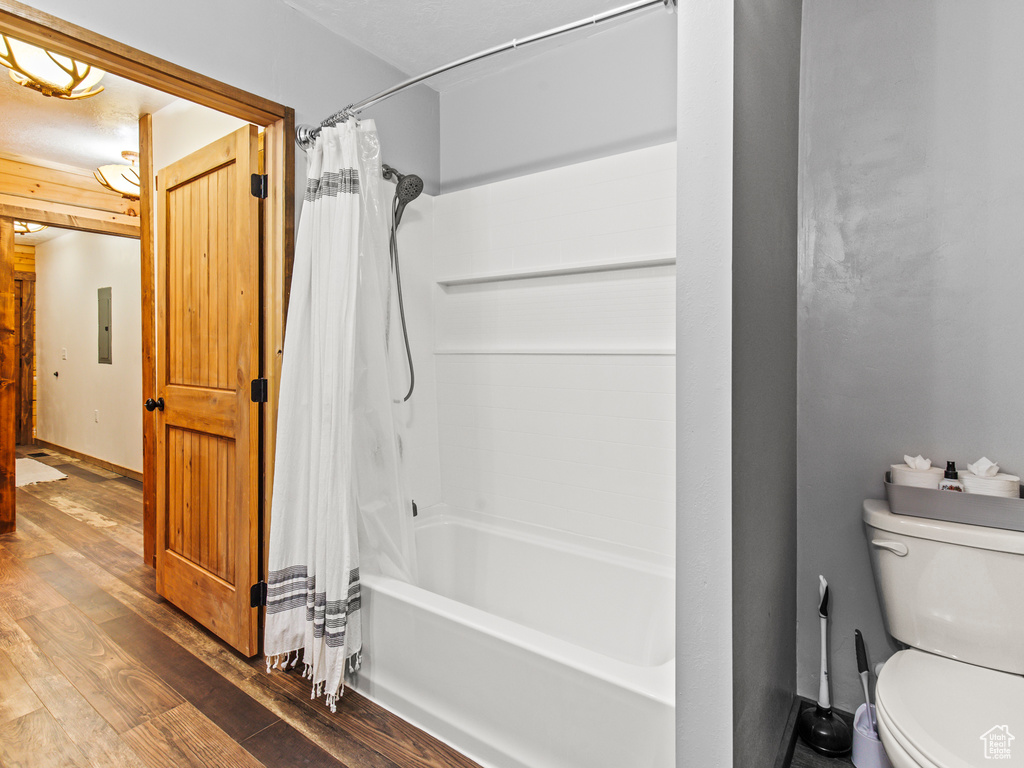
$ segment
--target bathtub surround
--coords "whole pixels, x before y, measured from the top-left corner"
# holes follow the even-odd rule
[[[403,285],[417,375],[416,393],[398,408],[411,495],[419,502],[421,535],[426,536],[420,581],[413,586],[363,570],[366,648],[355,688],[484,762],[501,768],[641,764],[669,768],[673,763],[674,405],[674,144],[667,144],[415,201],[406,210],[402,231]],[[643,616],[618,633],[601,632],[598,606],[609,600]]]
[[[437,289],[434,267],[434,213],[435,197],[423,193],[406,208],[400,228],[400,251],[403,291],[408,322],[408,332],[416,374],[416,390],[413,396],[394,411],[399,426],[402,454],[410,496],[421,509],[443,502],[438,444],[438,411],[434,346],[434,294]],[[397,382],[407,382],[407,372],[401,354],[401,331],[396,309],[393,305],[391,334],[399,351],[391,359],[397,362]]]
[[[675,144],[667,144],[505,180],[439,196],[434,202],[435,337],[441,481],[445,500],[452,508],[522,522],[671,556],[674,525],[674,292]],[[647,266],[661,257],[668,265]]]
[[[863,499],[884,499],[882,472],[909,451],[961,464],[986,454],[1017,475],[1024,466],[1024,415],[1018,403],[1023,367],[1019,355],[1007,354],[1023,328],[1019,287],[1024,284],[1024,236],[1019,223],[1024,200],[1024,161],[1018,147],[1024,124],[1024,48],[1024,8],[1019,3],[901,2],[806,3],[802,76],[799,313],[799,606],[811,604],[814,575],[825,572],[834,590],[833,689],[835,703],[851,711],[862,699],[853,650],[853,628],[861,628],[870,658],[880,661],[895,650],[883,627],[860,516]],[[798,681],[801,694],[813,694],[817,641],[813,618],[803,612],[798,621]],[[949,338],[972,340],[948,355]]]

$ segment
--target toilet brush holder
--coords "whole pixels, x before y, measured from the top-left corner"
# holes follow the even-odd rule
[[[879,737],[872,727],[867,708],[868,704],[861,704],[855,713],[852,752],[852,762],[856,768],[892,768]],[[871,708],[871,717],[876,717],[874,704]]]

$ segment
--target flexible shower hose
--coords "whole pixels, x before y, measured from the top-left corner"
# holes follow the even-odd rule
[[[401,323],[410,377],[409,389],[402,402],[409,401],[415,385],[415,374],[407,328],[400,273],[399,250],[397,238],[398,214],[399,200],[397,194],[393,200],[393,214],[390,238],[390,251],[392,268],[395,275]]]

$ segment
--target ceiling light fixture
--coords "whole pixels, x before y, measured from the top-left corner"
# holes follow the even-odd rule
[[[0,51],[0,62],[10,70],[10,76],[15,82],[45,95],[67,100],[83,99],[97,94],[105,89],[97,84],[105,73],[101,70],[68,57],[50,52],[1,34],[2,44]]]
[[[14,223],[14,230],[15,234],[34,234],[46,229],[48,225],[38,224],[38,223],[15,220]]]
[[[123,151],[121,154],[124,159],[130,161],[131,165],[110,164],[99,167],[94,173],[96,180],[104,187],[109,190],[122,195],[122,197],[132,200],[138,200],[140,196],[140,176],[133,166],[138,158],[138,152],[132,151]]]

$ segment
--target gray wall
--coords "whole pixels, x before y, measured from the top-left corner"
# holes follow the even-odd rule
[[[734,765],[742,768],[772,765],[795,692],[796,579],[797,343],[797,191],[801,0],[736,0],[735,7],[734,156],[733,179],[733,393],[732,413],[733,511],[732,520]]]
[[[675,23],[663,10],[655,9],[628,20],[612,22],[596,33],[535,55],[513,52],[502,54],[507,65],[498,73],[448,89],[441,96],[441,156],[442,190],[446,192],[674,140],[676,126]]]
[[[315,123],[342,107],[406,78],[406,75],[277,0],[248,0],[244,3],[195,0],[142,4],[125,0],[32,0],[32,5],[58,17],[226,83],[295,108],[297,123]],[[436,91],[420,86],[368,111],[362,116],[376,120],[387,162],[423,177],[429,193],[439,189],[439,103]],[[305,179],[305,156],[297,151],[297,179]]]
[[[798,520],[798,683],[801,694],[815,695],[818,658],[816,577],[823,572],[833,589],[832,674],[835,703],[849,711],[860,702],[852,629],[863,630],[872,662],[888,656],[893,648],[884,631],[873,583],[860,516],[864,498],[884,498],[882,472],[906,453],[921,453],[938,463],[953,458],[960,467],[985,455],[1018,475],[1024,470],[1024,412],[1019,403],[1024,367],[1018,351],[1024,326],[1024,226],[1024,78],[1024,5],[1017,3],[966,3],[955,0],[850,0],[804,4],[801,137]]]

